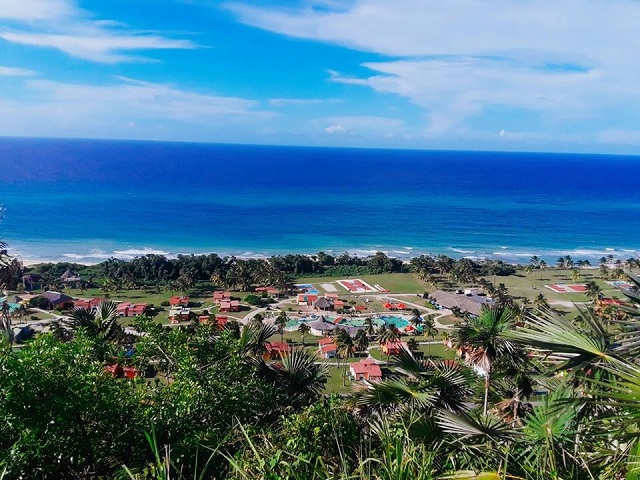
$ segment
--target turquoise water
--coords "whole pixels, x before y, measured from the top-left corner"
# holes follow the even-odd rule
[[[380,251],[403,258],[423,253],[499,258],[509,261],[526,261],[535,253],[553,263],[560,254],[593,261],[610,254],[625,259],[640,251],[640,157],[507,153],[370,150],[74,140],[0,139],[0,202],[5,208],[0,237],[9,243],[12,253],[27,259],[96,262],[113,256],[125,259],[144,254],[216,253],[258,257],[284,253],[346,252],[367,255]]]

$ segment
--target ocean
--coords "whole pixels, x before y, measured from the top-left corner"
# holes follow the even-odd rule
[[[380,251],[402,259],[421,254],[445,254],[456,257],[496,258],[525,264],[534,253],[553,263],[560,254],[595,261],[608,254],[623,259],[640,254],[640,157],[595,155],[355,149],[89,140],[0,138],[0,202],[5,210],[0,226],[0,238],[10,244],[10,253],[27,261],[71,261],[91,264],[113,256],[126,259],[147,253],[160,253],[171,256],[183,253],[211,253],[251,257],[288,253],[350,253],[364,256]]]

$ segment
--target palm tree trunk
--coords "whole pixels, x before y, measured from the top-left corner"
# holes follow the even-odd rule
[[[485,381],[485,388],[484,401],[483,414],[487,416],[488,402],[488,397],[490,381],[491,369],[489,368],[486,374]]]

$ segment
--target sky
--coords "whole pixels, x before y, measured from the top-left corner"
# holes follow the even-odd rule
[[[640,51],[639,0],[334,0],[296,0],[226,1],[204,0],[0,0],[0,136],[71,137],[324,146],[615,153],[638,153],[640,145]]]

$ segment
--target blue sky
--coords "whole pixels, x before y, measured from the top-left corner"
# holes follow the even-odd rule
[[[74,137],[337,146],[638,153],[640,139],[640,37],[637,30],[640,2],[633,0],[488,0],[403,0],[310,0],[234,2],[207,0],[0,0],[0,135]]]

